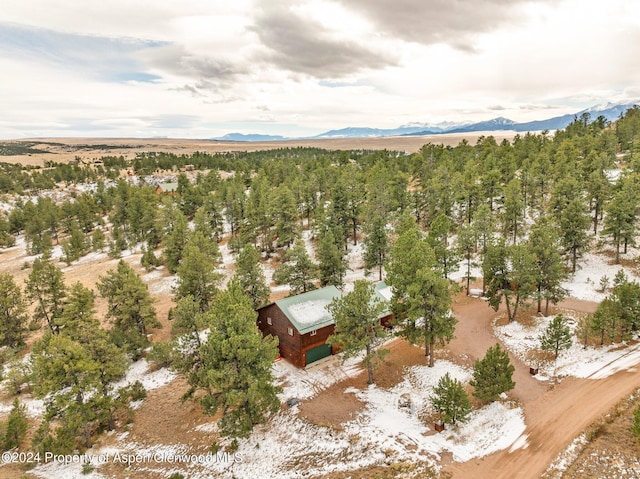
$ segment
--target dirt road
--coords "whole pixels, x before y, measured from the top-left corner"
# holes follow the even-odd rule
[[[562,451],[593,422],[606,413],[619,401],[640,386],[640,368],[633,368],[599,380],[567,378],[551,389],[528,375],[528,367],[512,356],[512,362],[516,368],[514,376],[516,387],[513,394],[523,405],[527,427],[526,432],[526,447],[510,452],[506,450],[464,463],[454,463],[445,467],[445,471],[451,473],[454,479],[494,479],[505,478],[530,479],[539,478],[558,454]],[[457,337],[450,345],[451,352],[456,355],[469,355],[471,359],[484,356],[486,349],[497,341],[492,332],[491,321],[497,314],[480,299],[463,298],[453,308],[459,320],[456,332]],[[593,303],[579,302],[573,300],[560,306],[586,312],[593,311]]]

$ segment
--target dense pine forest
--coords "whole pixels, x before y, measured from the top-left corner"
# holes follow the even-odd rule
[[[455,148],[429,143],[413,154],[394,151],[335,151],[307,148],[238,153],[175,155],[167,153],[141,153],[131,162],[122,157],[104,157],[95,162],[48,163],[42,168],[0,163],[0,263],[6,250],[23,243],[30,258],[23,266],[27,279],[18,282],[11,273],[0,273],[0,357],[14,406],[2,430],[2,448],[64,453],[91,448],[98,436],[136,420],[132,404],[146,396],[141,382],[121,384],[131,363],[142,358],[178,373],[189,384],[183,400],[196,402],[206,414],[217,415],[220,436],[211,447],[234,447],[281,407],[271,368],[278,344],[256,332],[255,310],[275,299],[272,283],[293,295],[331,284],[351,295],[352,302],[332,304],[337,318],[369,303],[371,293],[363,282],[347,279],[348,252],[360,244],[369,283],[384,280],[392,289],[391,307],[396,317],[393,333],[423,347],[429,366],[434,366],[434,350],[448,343],[455,334],[456,321],[450,313],[453,294],[480,289],[493,308],[505,307],[508,322],[517,322],[524,310],[545,314],[569,294],[563,284],[582,268],[582,256],[596,249],[606,251],[613,264],[636,269],[638,258],[633,256],[640,223],[640,108],[635,107],[614,123],[584,114],[562,131],[520,134],[510,142],[483,135],[474,145],[462,140]],[[598,286],[606,297],[577,327],[584,345],[607,345],[628,340],[640,331],[640,285],[622,271],[613,278],[603,278]],[[64,268],[98,252],[116,259],[133,250],[142,252],[141,265],[148,273],[163,268],[175,279],[168,316],[160,319],[147,286],[133,267],[123,260],[98,278],[95,291],[80,282],[66,283]],[[18,398],[25,389],[45,402],[45,413],[27,442],[27,415]],[[562,317],[547,332],[541,347],[557,355],[568,344]],[[355,352],[366,348],[370,383],[381,356],[376,335],[355,344]],[[478,400],[488,402],[513,387],[508,379],[499,392],[486,390],[480,362],[474,382]],[[468,398],[438,412],[454,423],[470,413]],[[335,340],[349,349],[348,337],[359,329],[336,320],[340,333]],[[460,393],[461,384],[448,377],[438,394]],[[499,347],[486,355],[510,369]],[[222,249],[232,257],[232,275],[225,273]],[[171,331],[160,341],[153,334],[163,322]],[[170,195],[158,192],[158,184],[176,183]],[[378,315],[374,308],[364,316]]]

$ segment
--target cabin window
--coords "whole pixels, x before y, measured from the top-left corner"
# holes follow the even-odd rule
[[[267,317],[267,323],[268,325],[272,325],[273,324],[272,319],[271,317]]]
[[[310,332],[310,336],[315,336],[317,334],[317,330],[314,330]]]
[[[294,334],[293,332],[293,328],[289,327],[288,328],[288,334],[291,336],[295,335]]]

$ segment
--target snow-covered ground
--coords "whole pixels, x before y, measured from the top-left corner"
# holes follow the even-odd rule
[[[236,455],[209,456],[209,460],[189,460],[186,469],[190,478],[231,477],[288,478],[319,477],[332,472],[403,461],[429,465],[437,469],[442,453],[451,452],[455,461],[465,461],[486,455],[501,449],[527,447],[522,409],[510,403],[494,403],[473,412],[467,422],[438,433],[420,417],[432,412],[429,397],[441,376],[448,372],[453,377],[465,382],[471,378],[471,371],[447,361],[438,361],[434,368],[415,366],[409,369],[403,381],[391,389],[379,388],[373,385],[363,390],[348,388],[343,393],[356,395],[364,404],[364,408],[355,419],[337,427],[325,427],[312,424],[298,417],[298,406],[281,409],[266,425],[258,427],[249,439],[241,440]],[[343,379],[362,372],[355,362],[340,366],[336,356],[305,370],[299,370],[281,360],[274,365],[275,374],[285,382],[281,399],[296,397],[306,401],[323,389]],[[134,454],[151,460],[134,469],[138,472],[154,472],[166,475],[179,470],[174,464],[153,460],[157,458],[172,458],[191,453],[187,446],[179,444],[139,444],[130,440],[127,433],[116,436],[115,444],[86,452],[92,456],[108,454],[112,463],[117,455]],[[145,364],[142,360],[131,368],[126,381],[138,378],[145,382]],[[49,464],[34,469],[38,476],[47,477],[62,471],[61,465]],[[67,465],[64,477],[80,477],[81,465]],[[217,428],[214,422],[194,426],[194,432],[215,432]],[[400,398],[411,398],[411,407],[400,406]],[[102,478],[99,467],[93,474],[85,477]]]
[[[582,378],[597,379],[605,378],[619,371],[635,367],[640,361],[640,342],[628,347],[618,344],[598,348],[590,346],[584,348],[575,334],[575,321],[570,320],[570,324],[573,334],[573,345],[567,350],[561,351],[556,361],[537,362],[532,359],[531,353],[540,350],[540,344],[539,337],[554,317],[553,316],[536,318],[533,326],[526,326],[518,322],[514,322],[501,326],[494,326],[495,334],[505,345],[509,349],[526,364],[539,367],[539,374],[534,377],[540,380],[547,380],[551,377],[561,378],[567,376]]]
[[[578,299],[599,302],[603,300],[607,295],[600,290],[600,279],[605,276],[608,277],[611,285],[616,274],[623,269],[629,278],[635,280],[639,280],[640,278],[627,268],[623,268],[623,266],[611,264],[612,262],[611,258],[599,253],[586,253],[580,261],[576,272],[569,280],[561,284],[568,292],[569,296]],[[637,257],[629,254],[625,255],[631,258]]]
[[[159,388],[173,381],[176,377],[175,373],[165,368],[149,371],[149,364],[146,359],[143,358],[133,363],[127,371],[124,378],[114,384],[114,389],[116,389],[130,385],[139,380],[147,391]]]
[[[466,278],[467,272],[467,263],[466,259],[460,262],[457,269],[449,273],[449,279],[454,281],[459,282],[464,278]],[[482,277],[482,271],[481,267],[477,265],[477,261],[474,262],[472,258],[472,262],[470,270],[470,275],[472,279],[478,279]]]
[[[371,386],[364,391],[348,390],[344,392],[352,392],[366,404],[366,409],[353,421],[345,425],[345,430],[351,434],[369,438],[369,441],[382,451],[392,451],[403,460],[418,460],[426,456],[438,460],[443,452],[451,452],[455,461],[465,461],[511,447],[525,430],[525,424],[521,408],[500,403],[494,403],[473,412],[466,423],[450,428],[439,434],[434,434],[431,425],[426,425],[418,418],[421,414],[434,412],[429,398],[441,377],[448,373],[453,378],[465,383],[471,379],[471,371],[451,362],[443,360],[437,362],[433,368],[425,366],[415,366],[409,369],[403,381],[392,389],[386,390]],[[410,398],[412,405],[408,408],[400,408],[398,404],[402,398]]]
[[[347,270],[344,279],[345,285],[344,292],[347,293],[353,290],[353,283],[358,280],[363,279],[374,282],[378,280],[378,271],[373,271],[366,274],[363,256],[364,252],[364,244],[360,241],[355,245],[349,242],[346,256],[347,264]]]
[[[250,439],[241,441],[236,457],[242,460],[208,462],[189,465],[189,478],[228,477],[291,478],[319,476],[336,471],[400,461],[425,462],[437,468],[442,454],[450,453],[455,461],[466,461],[505,449],[513,450],[528,446],[522,409],[511,402],[496,402],[473,412],[467,422],[437,434],[423,418],[433,412],[429,397],[438,381],[446,373],[466,383],[471,378],[471,370],[443,360],[437,362],[434,368],[415,366],[408,369],[402,382],[389,390],[373,386],[362,390],[347,388],[343,394],[354,394],[365,405],[356,418],[336,428],[317,426],[299,418],[297,406],[282,409],[267,425],[257,428]],[[627,347],[583,348],[576,337],[570,350],[561,352],[558,360],[536,365],[540,368],[539,380],[569,376],[597,379],[640,364],[640,344]],[[299,369],[282,360],[274,363],[274,373],[283,390],[279,397],[283,402],[294,397],[304,401],[344,379],[356,376],[362,372],[358,358],[342,363],[336,356],[319,361],[306,369]],[[601,276],[608,276],[611,280],[622,267],[610,264],[611,258],[601,253],[587,253],[580,261],[578,271],[564,286],[574,298],[599,301],[606,296],[598,290]],[[530,352],[539,349],[539,336],[552,319],[548,317],[537,319],[531,328],[516,322],[495,328],[496,336],[525,362],[531,362]],[[147,390],[164,387],[175,378],[175,374],[165,369],[149,371],[149,364],[143,359],[130,366],[125,378],[115,386],[122,386],[140,380]],[[178,455],[188,450],[181,445],[142,445],[131,442],[126,434],[120,436],[108,452]],[[349,242],[346,258],[348,263],[345,292],[351,291],[355,279],[377,280],[377,271],[365,277],[362,242],[354,246]],[[160,267],[142,276],[153,294],[170,294],[176,285],[177,276],[168,276]],[[50,464],[35,469],[34,473],[43,477],[86,477],[100,479],[104,476],[95,471],[88,475],[83,474],[80,465],[57,466]],[[41,400],[25,399],[30,416],[41,416],[45,410]],[[227,271],[235,259],[225,244],[220,249],[223,257],[222,266]],[[91,253],[69,266],[106,258],[105,253]],[[449,276],[458,282],[466,273],[466,261],[461,261],[458,269]],[[198,432],[216,432],[216,425],[212,422],[193,427]],[[573,451],[567,450],[568,457],[559,457],[554,470],[563,470]],[[303,238],[311,255],[314,251],[310,231],[303,231]],[[268,282],[272,279],[273,269],[270,264],[261,263]],[[405,397],[411,398],[411,407],[398,407]],[[473,267],[472,276],[481,277],[480,267]],[[288,291],[288,285],[274,287],[272,291]],[[11,406],[1,405],[0,414],[7,414]],[[166,476],[171,469],[169,463],[160,468]],[[639,253],[633,249],[624,257],[635,258]],[[20,237],[15,248],[24,248],[24,238]],[[627,275],[632,279],[639,278],[626,268]],[[60,258],[61,250],[58,246],[53,253]],[[104,449],[97,449],[93,454],[100,454]],[[122,256],[135,254],[133,249]]]
[[[303,369],[299,369],[283,359],[275,362],[273,368],[274,374],[283,390],[280,396],[282,401],[292,398],[304,399],[311,398],[321,391],[344,379],[357,376],[362,371],[358,358],[353,358],[341,363],[341,356],[331,356],[314,363]]]
[[[175,275],[169,276],[165,276],[159,275],[154,277],[154,279],[148,282],[148,289],[151,294],[160,295],[173,294],[174,291],[178,284],[178,277]],[[157,274],[157,272],[153,271],[148,274]]]

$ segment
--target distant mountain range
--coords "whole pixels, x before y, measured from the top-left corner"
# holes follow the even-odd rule
[[[413,123],[390,129],[383,129],[364,127],[351,127],[327,131],[319,135],[307,138],[314,139],[365,138],[395,136],[413,136],[434,135],[448,133],[460,133],[502,131],[531,132],[535,131],[554,130],[566,128],[575,118],[579,118],[583,113],[589,113],[593,121],[601,115],[609,121],[614,121],[635,105],[640,105],[639,101],[634,102],[614,104],[610,103],[594,106],[576,113],[564,115],[543,120],[519,123],[506,118],[500,117],[480,122],[445,122],[433,125],[417,123]],[[253,142],[274,141],[292,139],[283,136],[252,134],[231,133],[213,140],[226,141]]]

